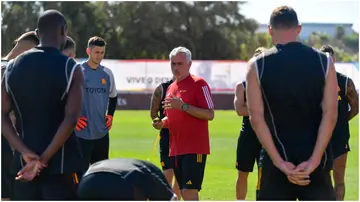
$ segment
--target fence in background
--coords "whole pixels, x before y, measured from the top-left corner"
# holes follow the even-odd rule
[[[169,61],[165,60],[112,60],[104,59],[102,62],[103,65],[111,69],[114,75],[117,89],[119,94],[119,98],[118,102],[119,108],[128,109],[149,109],[150,98],[153,91],[159,84],[168,80],[171,79],[172,75]],[[214,103],[217,109],[233,109],[233,95],[235,84],[242,81],[245,79],[247,68],[247,61],[207,61],[195,60],[192,62],[191,73],[204,78],[208,83],[214,96]],[[357,89],[359,89],[359,72],[358,63],[336,63],[335,65],[338,72],[340,72],[350,77],[354,82]],[[87,59],[78,59],[79,63]]]

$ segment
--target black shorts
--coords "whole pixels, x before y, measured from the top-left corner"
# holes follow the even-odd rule
[[[263,163],[259,169],[259,181],[257,185],[258,192],[257,195],[257,200],[264,200],[279,201],[285,200],[289,201],[302,200],[311,200],[315,201],[319,200],[324,201],[329,201],[336,200],[335,194],[333,188],[329,170],[323,170],[320,165],[310,176],[311,183],[307,186],[300,186],[293,184],[289,182],[286,175],[271,163]]]
[[[160,132],[160,143],[159,141],[160,147],[160,159],[161,165],[163,170],[172,169],[172,167],[169,155],[169,146],[170,142],[169,131],[167,128],[162,128]]]
[[[78,137],[83,157],[84,162],[84,172],[88,169],[89,165],[99,161],[104,160],[109,158],[109,134],[106,134],[105,136],[99,139],[92,140],[88,140],[81,138]]]
[[[180,190],[185,189],[196,189],[200,191],[202,187],[202,184],[204,176],[207,155],[203,154],[186,154],[184,155],[174,156],[170,157],[174,172],[175,177],[179,185]]]
[[[256,134],[251,130],[252,131],[247,131],[241,132],[241,133],[238,139],[237,149],[236,162],[236,167],[239,171],[246,172],[252,172],[255,162],[256,161],[258,165],[260,154],[262,147],[262,146],[258,140]]]
[[[11,200],[77,200],[77,195],[78,177],[75,173],[73,174],[67,174],[45,175],[41,175],[30,182],[22,182],[14,180],[12,189]]]
[[[11,175],[13,152],[8,142],[4,137],[2,134],[1,143],[1,191],[1,198],[10,198],[10,196],[12,184],[14,177]]]
[[[335,159],[350,151],[349,143],[348,140],[334,139],[332,139],[331,143],[333,155],[333,159]]]

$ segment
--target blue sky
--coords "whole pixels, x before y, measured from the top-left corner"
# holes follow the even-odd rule
[[[359,2],[356,0],[340,0],[336,1],[332,0],[269,0],[250,0],[244,5],[242,7],[240,12],[247,17],[253,18],[260,23],[268,23],[270,15],[273,9],[279,6],[283,5],[287,5],[292,7],[296,10],[300,22],[337,23],[352,23],[354,24],[353,28],[358,31],[359,29]]]

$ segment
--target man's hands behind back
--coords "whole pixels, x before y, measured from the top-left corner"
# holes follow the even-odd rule
[[[310,160],[303,162],[296,166],[290,162],[283,161],[277,164],[276,167],[284,173],[287,177],[290,182],[299,186],[306,186],[310,184],[310,176],[313,171],[318,167],[319,163],[316,162],[311,160]]]
[[[33,153],[27,153],[22,155],[24,160],[26,163],[26,165],[17,173],[16,180],[28,182],[28,181],[32,181],[35,177],[39,175],[42,169],[48,166],[42,163],[41,164],[40,158],[37,154]]]

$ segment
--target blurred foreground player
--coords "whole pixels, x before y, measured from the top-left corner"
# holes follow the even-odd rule
[[[75,42],[71,37],[67,36],[67,39],[64,47],[62,51],[63,54],[69,57],[74,58],[76,57],[76,44]]]
[[[252,126],[265,151],[260,158],[260,189],[256,200],[335,200],[335,195],[332,185],[330,174],[330,170],[332,166],[332,156],[331,149],[328,145],[337,120],[337,84],[335,68],[330,56],[296,41],[301,29],[295,10],[287,6],[281,6],[273,10],[270,18],[269,33],[275,46],[249,61],[249,69],[246,79],[247,83],[246,96],[248,101],[249,115]]]
[[[14,179],[14,173],[11,173],[11,169],[13,156],[13,152],[7,140],[6,140],[2,134],[1,139],[1,177],[2,181],[1,182],[1,195],[2,200],[10,200],[10,191],[11,183]],[[15,40],[13,49],[10,51],[6,57],[2,58],[1,63],[1,78],[3,78],[3,73],[9,61],[10,60],[15,58],[19,55],[28,50],[38,45],[39,43],[38,37],[34,31],[30,31],[25,33]],[[15,124],[15,118],[12,112],[10,116],[13,124]]]
[[[338,116],[336,125],[332,135],[331,143],[333,154],[334,163],[333,168],[333,176],[335,187],[336,199],[343,202],[345,194],[345,174],[347,158],[347,154],[350,150],[349,143],[350,136],[349,121],[357,115],[359,111],[359,97],[352,79],[351,79],[343,74],[336,72],[338,84]],[[326,45],[322,47],[321,46],[320,51],[325,52],[330,54],[334,61],[336,60],[334,54],[334,49],[330,46]]]
[[[18,172],[12,188],[11,200],[76,200],[76,191],[77,181],[76,172],[81,171],[81,155],[73,131],[76,121],[81,109],[83,76],[81,70],[72,58],[64,56],[60,51],[66,42],[67,26],[64,16],[56,10],[48,10],[40,15],[37,24],[37,34],[41,45],[30,50],[10,61],[4,73],[4,79],[2,83],[2,108],[1,112],[2,118],[2,132],[14,149],[13,169]],[[16,132],[9,118],[9,114],[13,109],[16,117]]]
[[[161,170],[151,163],[146,161],[133,159],[118,158],[116,159],[112,159],[100,161],[92,164],[84,175],[78,187],[78,195],[80,200],[123,200],[127,201],[134,200],[136,201],[153,200],[165,201],[176,200],[176,196],[173,192],[171,187],[167,181]]]
[[[243,117],[243,121],[240,135],[238,139],[236,157],[236,168],[238,171],[238,175],[236,183],[236,200],[245,200],[247,192],[247,183],[249,172],[252,172],[255,162],[259,163],[260,152],[262,147],[250,123],[246,97],[246,81],[237,84],[235,89],[234,106],[235,110],[238,115]],[[260,47],[255,50],[254,56],[261,54],[266,48]]]

